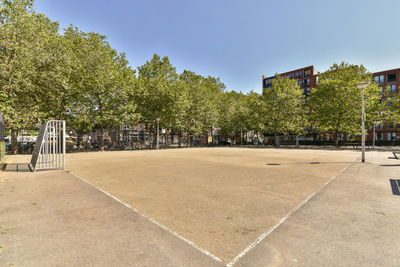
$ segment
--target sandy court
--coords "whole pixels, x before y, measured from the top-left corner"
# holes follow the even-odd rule
[[[328,181],[350,163],[357,160],[359,153],[350,151],[302,150],[249,149],[243,148],[197,148],[193,149],[167,150],[76,153],[67,155],[67,169],[76,175],[113,195],[148,216],[227,262],[231,260],[261,235],[276,224],[294,208],[311,194],[317,191]],[[282,165],[266,165],[270,163],[279,163]]]

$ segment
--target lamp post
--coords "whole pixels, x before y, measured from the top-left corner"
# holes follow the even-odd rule
[[[156,145],[156,149],[159,149],[159,126],[160,118],[158,118],[156,119],[157,123],[157,130]]]
[[[364,107],[364,89],[370,85],[370,82],[361,82],[356,85],[357,88],[362,89],[362,141],[361,139],[362,145],[362,162],[365,162],[365,121],[366,119]]]

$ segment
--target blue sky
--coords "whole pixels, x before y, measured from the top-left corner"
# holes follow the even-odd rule
[[[318,71],[325,71],[332,63],[344,61],[354,64],[364,64],[371,72],[400,67],[400,21],[399,17],[400,1],[346,0],[283,0],[279,1],[259,0],[116,0],[109,1],[90,0],[35,0],[35,10],[59,22],[63,29],[71,23],[86,32],[91,31],[107,35],[111,45],[120,52],[125,52],[130,63],[133,68],[143,64],[155,53],[168,57],[179,73],[186,68],[199,74],[219,77],[226,85],[228,90],[261,92],[261,78],[263,74],[268,76],[313,64]]]

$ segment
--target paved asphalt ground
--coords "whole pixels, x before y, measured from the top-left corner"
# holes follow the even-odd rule
[[[400,196],[393,195],[389,179],[400,179],[400,162],[387,159],[389,152],[367,152],[367,164],[355,163],[359,154],[347,151],[247,149],[188,149],[179,151],[145,151],[123,152],[86,153],[70,155],[69,162],[73,173],[117,197],[137,210],[131,209],[73,175],[64,171],[28,172],[25,165],[18,165],[19,172],[13,171],[16,165],[8,164],[6,171],[0,173],[0,266],[83,266],[221,266],[225,265],[246,266],[400,266],[400,228],[397,223],[400,218]],[[176,170],[191,171],[187,177],[178,171],[166,173],[168,180],[179,185],[175,189],[167,183],[157,189],[152,182],[136,191],[131,186],[144,181],[137,179],[130,183],[114,166],[114,175],[108,184],[100,174],[92,175],[84,165],[92,162],[112,155],[117,158],[132,157],[137,166],[151,165],[154,152],[159,153],[158,159]],[[223,173],[233,163],[238,166],[226,177],[219,175],[224,191],[215,191],[200,185],[207,180],[212,188],[217,186],[208,178],[216,171]],[[132,176],[155,177],[155,184],[160,183],[159,170],[148,168],[146,172],[134,171]],[[170,190],[178,199],[170,198],[172,204],[162,203],[169,194],[163,194],[163,190]],[[195,201],[202,198],[212,212],[199,204],[193,213]],[[181,179],[191,177],[201,177],[188,185]],[[188,159],[185,166],[177,166],[175,161],[182,158]],[[215,219],[224,209],[230,211],[221,220]],[[234,231],[246,225],[254,232]],[[14,162],[29,162],[26,158],[12,158]],[[99,172],[111,167],[100,163]],[[181,211],[171,214],[174,204]],[[232,195],[238,197],[242,202],[234,202]],[[264,181],[256,177],[264,172]],[[266,165],[266,163],[281,163],[281,165]],[[190,209],[195,220],[190,221]],[[189,196],[180,192],[189,190]],[[196,167],[194,162],[205,163]],[[136,196],[129,199],[128,192]],[[221,197],[211,197],[219,192]],[[210,231],[214,224],[216,233]],[[263,197],[264,193],[275,197]],[[138,194],[149,189],[147,194]],[[268,202],[275,203],[272,209]],[[229,234],[234,241],[229,242]]]

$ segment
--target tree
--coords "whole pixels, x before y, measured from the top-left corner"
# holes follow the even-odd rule
[[[400,123],[400,97],[399,93],[395,91],[389,86],[386,87],[388,88],[382,89],[381,98],[382,106],[382,111],[380,114],[383,122],[388,123],[393,123],[397,125]]]
[[[193,72],[185,70],[180,76],[180,79],[184,84],[188,103],[184,118],[184,128],[188,133],[190,137],[193,134],[202,134],[212,132],[212,127],[217,124],[218,117],[218,113],[217,109],[219,98],[226,86],[218,79],[210,76],[204,77]]]
[[[187,105],[186,92],[183,84],[179,79],[175,69],[169,61],[168,56],[161,59],[159,55],[154,54],[153,58],[138,68],[138,74],[139,90],[137,91],[136,98],[138,105],[138,109],[143,119],[142,122],[146,123],[146,127],[150,125],[152,131],[155,132],[155,123],[157,118],[160,118],[160,123],[161,127],[168,128],[175,131],[183,129],[183,118],[184,118]]]
[[[187,100],[187,104],[185,113],[183,119],[183,130],[191,134],[200,134],[203,128],[201,125],[202,121],[201,117],[207,105],[204,99],[204,91],[202,85],[203,77],[191,71],[185,70],[179,76],[179,80],[183,83]]]
[[[238,134],[240,134],[240,140],[244,139],[242,133],[250,128],[249,123],[249,97],[255,95],[252,91],[249,95],[245,95],[241,92],[232,91],[230,92],[225,92],[221,95],[219,99],[218,112],[218,125],[222,134],[226,136],[231,135],[233,139],[236,139]]]
[[[42,14],[35,13],[33,9],[33,1],[25,0],[14,0],[12,1],[0,1],[0,87],[2,92],[0,96],[0,108],[4,114],[7,126],[11,129],[13,152],[16,153],[17,147],[17,131],[22,128],[27,128],[36,125],[38,121],[43,120],[49,117],[49,112],[60,102],[54,101],[60,95],[55,91],[64,86],[63,70],[59,65],[64,63],[66,58],[62,56],[64,50],[60,46],[58,35],[59,24],[52,21]]]
[[[223,92],[226,88],[225,84],[221,82],[219,78],[216,78],[211,76],[207,76],[202,80],[200,89],[202,93],[201,97],[201,101],[203,104],[202,113],[200,117],[201,132],[206,133],[210,130],[212,131],[213,126],[217,123],[218,116],[217,109],[218,99]]]
[[[116,50],[112,48],[106,40],[106,37],[97,33],[83,33],[76,28],[71,26],[65,30],[64,36],[69,42],[72,52],[73,70],[69,81],[71,89],[72,101],[69,107],[72,125],[77,129],[77,132],[84,132],[96,128],[100,130],[101,134],[100,146],[102,151],[104,148],[104,130],[109,127],[118,126],[127,123],[132,123],[137,119],[136,104],[133,97],[136,89],[136,83],[135,72],[130,68],[126,59],[125,54],[118,54]]]
[[[217,123],[219,127],[219,131],[222,136],[225,136],[225,140],[230,135],[232,135],[232,139],[237,126],[234,124],[238,121],[235,117],[236,113],[236,109],[237,109],[239,104],[237,95],[238,93],[233,91],[229,92],[225,92],[220,95],[219,99],[218,110],[217,108],[218,119]]]
[[[257,134],[257,138],[259,135],[259,133],[264,132],[266,128],[265,126],[268,120],[268,111],[266,105],[266,101],[264,101],[264,97],[257,93],[251,91],[246,97],[247,114],[246,115],[246,125],[247,123],[246,131],[251,131]]]
[[[320,132],[333,133],[335,143],[338,147],[338,133],[344,134],[361,135],[361,90],[355,87],[360,81],[372,81],[372,75],[361,65],[353,65],[342,62],[340,65],[334,64],[330,69],[319,76],[320,83],[318,84],[316,89],[311,95],[312,119]],[[378,119],[380,115],[381,106],[380,102],[379,89],[376,84],[372,84],[365,89],[365,96],[366,126],[367,129],[371,127],[374,120]]]
[[[264,92],[263,98],[265,106],[266,112],[264,117],[265,121],[266,131],[274,134],[275,146],[279,145],[277,138],[277,134],[295,134],[297,135],[304,132],[304,129],[307,125],[304,106],[305,100],[303,93],[296,80],[287,78],[281,78],[278,74],[272,83],[272,87]]]

